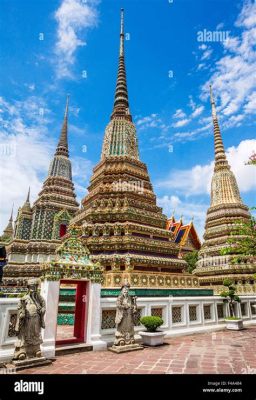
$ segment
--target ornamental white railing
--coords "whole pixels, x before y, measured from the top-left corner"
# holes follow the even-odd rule
[[[228,305],[224,303],[220,296],[198,297],[171,297],[146,297],[137,299],[138,313],[135,318],[136,322],[135,332],[142,330],[143,326],[139,325],[139,320],[141,316],[156,315],[162,317],[164,323],[161,327],[161,330],[166,331],[166,337],[220,329],[224,329],[225,317],[230,316]],[[110,343],[114,340],[115,323],[116,298],[109,298],[101,298],[101,331],[102,339]],[[245,325],[252,323],[256,323],[256,307],[252,307],[256,304],[256,296],[240,296],[242,304],[236,303],[236,315],[243,318]]]
[[[10,359],[10,355],[14,355],[14,346],[16,339],[16,335],[14,330],[16,322],[17,314],[17,309],[19,298],[0,298],[0,362]]]
[[[217,330],[225,328],[225,317],[229,316],[229,309],[220,296],[196,297],[142,297],[137,299],[138,311],[136,318],[136,325],[135,330],[136,334],[144,328],[139,324],[140,317],[147,315],[156,315],[163,318],[164,323],[160,328],[166,332],[166,337]],[[11,359],[14,352],[14,347],[16,339],[14,329],[16,321],[18,298],[0,298],[0,363]],[[95,330],[95,319],[99,320],[101,327],[100,333],[96,335],[99,342],[109,344],[113,342],[115,330],[116,297],[106,298],[101,298],[98,305],[94,308],[90,318],[87,322],[87,326],[92,326],[91,330]],[[236,315],[244,319],[244,325],[256,324],[256,295],[252,296],[240,296],[242,303],[236,303]],[[56,330],[56,318],[50,318],[46,324],[48,329],[52,328]],[[43,347],[46,347],[45,336]],[[137,334],[136,338],[140,338]]]

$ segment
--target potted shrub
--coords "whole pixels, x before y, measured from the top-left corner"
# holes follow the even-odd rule
[[[142,338],[143,344],[149,346],[155,346],[162,345],[163,343],[164,337],[166,334],[165,332],[159,331],[156,329],[159,327],[163,324],[163,319],[159,317],[155,316],[145,316],[140,319],[141,324],[145,326],[146,330],[147,331],[140,331],[139,334]]]
[[[239,330],[243,329],[243,320],[235,315],[235,303],[238,302],[240,303],[240,299],[239,296],[237,296],[235,292],[236,290],[232,280],[228,279],[223,280],[223,285],[228,289],[220,293],[220,296],[224,298],[224,302],[228,303],[229,307],[230,315],[230,317],[225,318],[226,325],[227,329],[234,330]]]

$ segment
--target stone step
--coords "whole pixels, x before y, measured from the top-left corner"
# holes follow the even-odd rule
[[[75,353],[91,351],[93,350],[93,346],[85,343],[75,343],[71,344],[66,344],[56,345],[55,354],[57,356]]]

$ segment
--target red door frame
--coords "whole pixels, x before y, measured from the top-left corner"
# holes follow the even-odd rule
[[[76,290],[75,306],[74,327],[74,334],[75,338],[70,339],[66,339],[56,340],[56,345],[77,343],[86,342],[86,337],[87,315],[87,311],[88,307],[87,306],[89,286],[87,281],[79,280],[65,279],[60,281],[60,283],[66,283],[64,284],[71,283],[77,285]]]

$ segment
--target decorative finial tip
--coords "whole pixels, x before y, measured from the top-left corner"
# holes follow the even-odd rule
[[[30,200],[30,187],[29,185],[28,192],[26,202],[29,202]]]

